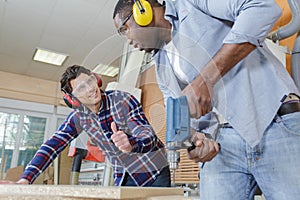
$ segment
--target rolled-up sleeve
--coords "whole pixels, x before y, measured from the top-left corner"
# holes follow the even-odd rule
[[[281,15],[282,12],[280,8],[274,0],[211,0],[194,0],[198,5],[199,9],[208,14],[212,16],[223,20],[227,20],[233,22],[233,25],[231,30],[225,38],[224,37],[223,43],[230,43],[235,44],[247,42],[251,43],[257,46],[260,46],[275,23]]]

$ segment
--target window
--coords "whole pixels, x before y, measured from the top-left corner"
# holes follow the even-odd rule
[[[65,118],[69,111],[70,110],[63,107],[56,107],[50,105],[14,100],[0,98],[0,179],[4,179],[6,177],[6,173],[9,168],[20,166],[26,166],[32,158],[43,142],[51,136],[61,121]]]
[[[0,148],[1,152],[0,159],[1,168],[0,179],[4,179],[4,173],[11,165],[10,161],[11,161],[14,148],[14,147],[16,143],[16,138],[18,130],[18,127],[20,115],[7,113],[0,112]]]
[[[4,178],[4,174],[9,168],[21,165],[25,166],[31,159],[42,143],[43,143],[47,118],[37,117],[28,115],[16,114],[0,112],[0,146],[1,154],[0,158],[1,168],[1,178]]]
[[[46,124],[46,118],[35,117],[31,116],[24,116],[24,120],[22,134],[22,138],[20,142],[19,151],[18,162],[18,166],[21,165],[25,166],[32,158],[43,142],[44,141],[44,137]]]

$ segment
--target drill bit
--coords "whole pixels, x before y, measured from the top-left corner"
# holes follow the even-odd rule
[[[175,187],[175,169],[172,169],[172,182],[171,186],[174,187]]]

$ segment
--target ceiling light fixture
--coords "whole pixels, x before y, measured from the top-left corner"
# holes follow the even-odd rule
[[[64,54],[60,53],[58,53],[48,50],[37,48],[33,57],[33,60],[46,63],[55,65],[60,66],[62,66],[68,56]]]
[[[102,64],[98,64],[93,70],[94,73],[95,71],[95,73],[111,77],[115,77],[119,72],[119,67],[115,67],[107,65]]]

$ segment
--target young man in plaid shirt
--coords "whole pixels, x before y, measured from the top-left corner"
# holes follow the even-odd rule
[[[141,106],[137,100],[130,94],[120,91],[103,91],[100,89],[101,85],[101,80],[98,76],[82,66],[75,65],[68,68],[62,76],[61,81],[61,89],[65,94],[64,98],[66,102],[73,110],[54,134],[42,145],[28,165],[27,165],[23,174],[17,183],[26,184],[31,184],[53,161],[67,146],[73,140],[84,130],[89,136],[92,141],[103,151],[111,163],[114,171],[114,184],[117,186],[137,186],[170,187],[170,173],[165,150],[164,145],[158,138],[145,116]]]

